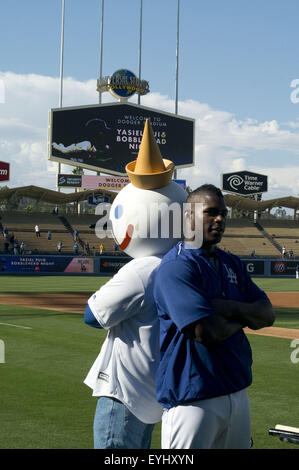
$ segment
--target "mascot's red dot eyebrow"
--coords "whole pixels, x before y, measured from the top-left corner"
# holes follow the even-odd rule
[[[135,227],[131,224],[129,224],[127,228],[125,237],[121,244],[119,245],[122,250],[126,249],[131,240],[134,228]]]

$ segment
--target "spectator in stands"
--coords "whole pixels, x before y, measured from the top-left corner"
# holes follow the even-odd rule
[[[287,253],[286,248],[284,245],[282,248],[282,256],[284,259]]]
[[[255,257],[255,249],[252,249],[251,253],[251,257]]]
[[[76,228],[73,233],[75,243],[78,239],[78,231]]]
[[[293,250],[291,248],[289,251],[289,258],[293,258],[294,254]]]
[[[26,245],[23,240],[20,245],[20,254],[23,255],[25,253]]]
[[[13,248],[14,244],[14,238],[15,238],[13,233],[12,233],[9,239],[9,242],[12,246]]]
[[[20,253],[20,248],[19,243],[17,238],[14,238],[13,249],[14,254],[17,255]]]
[[[102,255],[104,248],[103,244],[101,243],[99,247],[100,256],[101,255]]]
[[[4,251],[5,253],[9,253],[9,244],[8,240],[5,240],[4,245]]]
[[[118,245],[115,241],[114,246],[114,251],[116,255],[118,250]]]
[[[50,240],[51,240],[51,233],[49,230],[47,234],[47,239]]]
[[[40,229],[38,224],[36,224],[35,227],[35,231],[36,237],[40,237]]]
[[[59,253],[61,253],[63,246],[63,244],[61,240],[58,242],[57,248]]]
[[[76,241],[73,247],[75,255],[76,254],[78,254],[79,247],[77,243]]]
[[[8,239],[8,230],[6,226],[3,228],[3,235],[4,239]]]

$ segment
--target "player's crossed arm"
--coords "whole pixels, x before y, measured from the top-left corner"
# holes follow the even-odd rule
[[[223,316],[229,320],[239,322],[245,327],[255,330],[262,328],[271,326],[274,322],[275,318],[275,314],[270,301],[266,297],[252,302],[242,302],[226,299],[212,299],[211,302],[214,312],[218,315]]]
[[[206,344],[214,344],[225,340],[243,328],[248,327],[255,330],[273,325],[274,319],[274,312],[271,303],[266,299],[262,299],[251,303],[241,302],[225,299],[212,299],[211,304],[215,314],[206,317],[190,325],[185,329],[185,333],[196,341]]]
[[[194,324],[189,326],[185,329],[184,333],[192,337],[196,341],[207,345],[211,344],[215,344],[225,340],[243,328],[243,325],[237,321],[233,321],[229,319],[222,315],[215,314],[206,317],[200,320],[200,322]]]

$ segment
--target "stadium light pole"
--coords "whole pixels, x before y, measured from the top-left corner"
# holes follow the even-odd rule
[[[102,73],[103,55],[103,38],[104,20],[104,0],[102,0],[101,13],[101,19],[100,38],[100,80],[102,79]],[[101,104],[102,98],[102,93],[100,90],[99,95],[99,104]]]
[[[142,24],[143,6],[143,0],[140,0],[140,21],[139,40],[139,79],[141,82],[141,71],[142,53]],[[141,96],[139,92],[138,94],[138,104],[140,104],[141,98]]]
[[[179,66],[179,39],[180,39],[179,35],[180,31],[179,32],[180,26],[180,0],[178,0],[177,3],[177,29],[176,48],[176,69],[175,88],[175,114],[178,114],[178,84]]]
[[[63,85],[63,70],[64,50],[64,30],[65,4],[65,0],[62,0],[62,9],[61,30],[61,37],[60,58],[60,82],[59,103],[59,108],[62,108]],[[60,174],[61,170],[61,164],[62,163],[58,162],[58,174]],[[58,190],[60,193],[60,188],[58,185]]]
[[[178,86],[179,66],[179,44],[180,34],[179,36],[180,28],[180,0],[177,0],[177,28],[176,49],[176,65],[175,86],[175,114],[178,114]],[[177,177],[177,171],[175,168],[174,173],[174,179],[178,178]]]
[[[100,57],[99,74],[99,78],[101,82],[102,76],[103,54],[103,40],[104,20],[104,0],[102,0],[101,5],[101,18],[100,37]],[[103,103],[102,102],[102,92],[100,89],[99,94],[99,104]],[[100,175],[100,171],[96,171],[96,175]]]

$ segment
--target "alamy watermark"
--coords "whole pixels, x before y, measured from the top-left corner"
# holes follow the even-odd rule
[[[5,363],[5,344],[3,340],[1,338],[0,340],[0,363]]]
[[[290,346],[291,348],[295,348],[294,349],[291,354],[290,359],[293,364],[295,364],[299,363],[299,339],[295,339],[291,342]]]
[[[147,238],[156,239],[173,237],[174,238],[184,238],[187,240],[192,240],[192,247],[201,247],[203,234],[202,225],[203,203],[184,203],[182,204],[175,202],[168,204],[164,202],[153,202],[149,204],[136,203],[131,211],[120,204],[115,206],[113,215],[111,212],[112,205],[109,203],[101,203],[96,206],[95,214],[100,217],[95,226],[95,233],[98,238],[115,238],[118,240],[122,240],[129,235],[131,239],[142,238]],[[191,210],[194,213],[193,222],[191,225]],[[111,215],[116,222],[113,226]],[[127,223],[122,223],[122,216]]]
[[[0,103],[5,103],[5,84],[3,79],[0,79]]]
[[[290,99],[292,103],[297,104],[299,101],[299,79],[293,79],[291,82],[290,87],[295,89],[291,92],[290,96]]]

